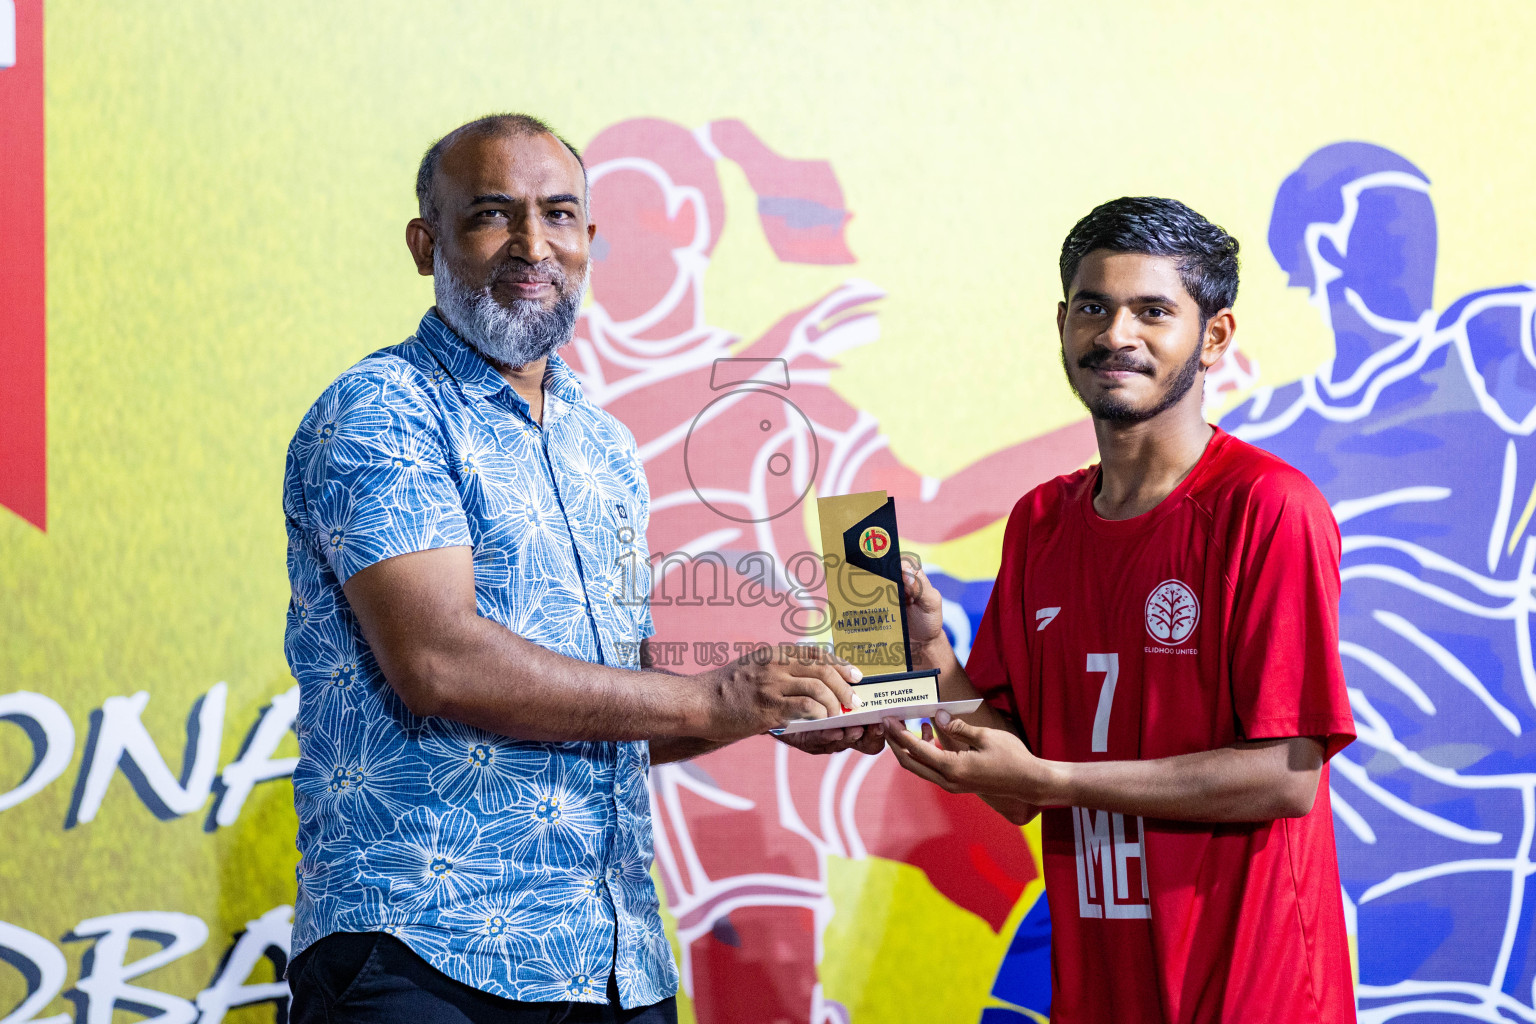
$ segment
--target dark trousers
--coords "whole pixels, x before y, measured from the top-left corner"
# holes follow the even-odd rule
[[[677,1024],[675,998],[670,998],[647,1007],[626,1010],[620,1007],[615,983],[610,979],[607,1005],[572,1002],[519,1002],[498,997],[457,981],[438,971],[394,937],[380,933],[332,933],[306,949],[291,965],[287,975],[292,993],[290,1024],[553,1024]]]

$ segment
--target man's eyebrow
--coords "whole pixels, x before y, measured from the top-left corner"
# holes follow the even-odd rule
[[[1149,294],[1131,297],[1123,302],[1127,305],[1156,305],[1176,307],[1180,304],[1176,299],[1160,294]],[[1082,289],[1072,295],[1072,302],[1087,301],[1102,303],[1114,303],[1118,301],[1108,294],[1087,289]]]
[[[470,202],[470,206],[489,205],[514,205],[518,201],[504,193],[485,193],[474,196]],[[580,205],[581,201],[578,196],[568,193],[562,193],[544,197],[542,203],[549,205],[556,205],[566,203]]]

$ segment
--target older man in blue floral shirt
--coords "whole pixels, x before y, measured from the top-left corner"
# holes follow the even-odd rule
[[[305,416],[289,450],[284,492],[292,592],[285,649],[301,690],[296,798],[301,856],[290,980],[295,1021],[672,1021],[677,978],[649,871],[653,848],[646,776],[650,762],[683,758],[803,716],[821,717],[857,703],[848,685],[858,674],[804,648],[686,678],[640,670],[651,628],[645,535],[650,495],[631,434],[589,400],[554,351],[570,339],[590,263],[585,174],[576,152],[532,117],[501,115],[466,124],[429,149],[416,182],[421,214],[406,231],[419,272],[433,276],[437,303],[406,342],[375,353],[340,375]],[[873,749],[879,738],[847,729],[834,741]]]

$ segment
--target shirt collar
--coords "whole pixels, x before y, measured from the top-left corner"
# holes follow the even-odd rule
[[[482,398],[494,397],[506,392],[526,414],[529,407],[495,367],[456,334],[432,309],[424,315],[418,328],[417,337],[455,380],[467,396]],[[577,376],[558,355],[552,354],[547,361],[543,385],[546,397],[552,396],[567,405],[586,404],[586,399]]]

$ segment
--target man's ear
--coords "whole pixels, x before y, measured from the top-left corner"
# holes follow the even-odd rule
[[[1058,305],[1056,319],[1059,340],[1064,341],[1064,326],[1067,313],[1067,305],[1065,301],[1060,301]]]
[[[1201,363],[1203,370],[1209,370],[1219,362],[1232,343],[1236,330],[1234,314],[1230,308],[1224,308],[1207,321],[1202,347]]]
[[[406,229],[406,242],[414,260],[419,274],[423,276],[432,276],[435,250],[435,237],[432,229],[424,219],[417,217],[408,222]]]
[[[589,246],[594,241],[597,231],[597,227],[595,223],[589,222],[587,229]]]

